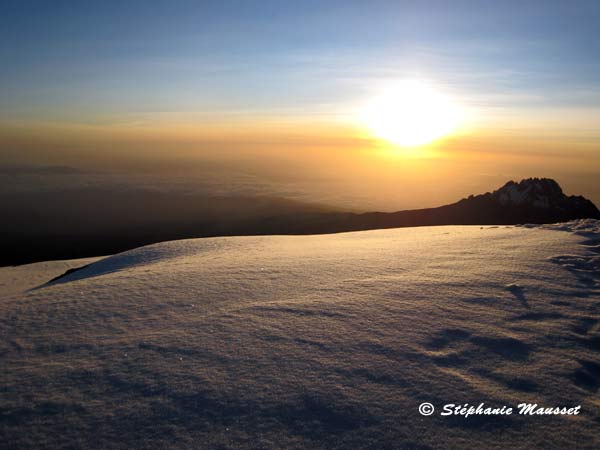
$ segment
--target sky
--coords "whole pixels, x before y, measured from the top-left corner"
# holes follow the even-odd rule
[[[568,190],[600,200],[600,189],[595,181],[600,173],[600,5],[595,1],[207,1],[111,1],[97,2],[8,0],[0,4],[0,164],[77,165],[112,171],[119,160],[130,172],[153,164],[164,167],[208,160],[242,166],[262,180],[266,171],[282,178],[303,178],[291,190],[315,196],[315,179],[327,180],[327,201],[388,209],[434,205],[477,189],[490,189],[505,180],[525,176],[554,176]],[[369,134],[359,117],[363,106],[401,80],[418,80],[453,100],[465,114],[460,129],[443,140],[407,153]],[[394,191],[414,189],[423,186],[415,195],[395,197]],[[290,182],[278,189],[290,191]],[[452,183],[453,189],[440,187]]]

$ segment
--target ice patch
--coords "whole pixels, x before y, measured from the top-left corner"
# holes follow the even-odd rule
[[[500,200],[501,204],[505,205],[512,204],[519,205],[523,203],[528,198],[531,188],[531,186],[526,187],[523,191],[519,191],[518,186],[516,185],[509,185],[502,189],[505,191],[500,194]]]

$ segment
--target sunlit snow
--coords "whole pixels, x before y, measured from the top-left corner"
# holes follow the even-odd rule
[[[176,443],[208,439],[216,446],[319,448],[384,448],[400,442],[437,448],[445,442],[476,439],[484,447],[498,446],[498,429],[503,432],[505,446],[527,442],[530,447],[584,442],[598,444],[600,365],[598,361],[600,305],[599,277],[600,225],[594,220],[545,226],[497,227],[461,226],[411,228],[311,236],[225,237],[164,242],[108,257],[47,285],[37,276],[27,283],[28,275],[44,266],[50,280],[62,271],[51,264],[0,269],[0,283],[20,278],[21,289],[6,290],[2,298],[2,405],[6,414],[25,408],[33,418],[51,400],[62,413],[37,418],[62,431],[48,441],[56,445],[75,433],[69,425],[83,419],[100,424],[93,437],[110,447],[116,432],[148,434],[168,446],[170,441],[162,434],[166,423],[176,423]],[[426,401],[433,404],[485,402],[498,405],[532,402],[550,406],[582,404],[582,414],[574,418],[530,418],[518,417],[453,419],[419,416],[417,406]],[[14,433],[26,431],[28,424],[15,424]],[[128,425],[132,414],[136,425]]]

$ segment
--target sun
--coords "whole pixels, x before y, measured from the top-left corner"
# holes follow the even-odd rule
[[[387,89],[366,105],[361,114],[361,120],[375,137],[379,138],[401,147],[415,147],[425,145],[451,134],[458,128],[462,118],[461,110],[451,99],[426,84],[414,81],[403,81]]]

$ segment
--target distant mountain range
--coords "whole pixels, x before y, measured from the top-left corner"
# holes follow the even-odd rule
[[[243,198],[178,196],[171,194],[149,192],[122,194],[100,191],[82,191],[54,193],[28,197],[6,199],[6,211],[11,220],[0,224],[0,265],[22,264],[38,261],[77,258],[112,254],[155,242],[188,238],[239,235],[315,234],[415,226],[551,223],[583,218],[600,218],[600,212],[592,202],[580,196],[566,196],[556,181],[549,179],[530,178],[517,183],[510,181],[494,192],[470,196],[455,203],[439,207],[386,213],[381,212],[357,213],[334,211],[318,206],[269,197]]]
[[[581,196],[566,196],[556,181],[545,178],[531,178],[518,182],[510,181],[498,190],[479,195],[472,195],[455,203],[439,207],[386,213],[377,212],[358,214],[338,213],[330,215],[328,219],[314,225],[313,232],[327,232],[415,226],[450,225],[476,225],[493,224],[552,223],[585,218],[600,218],[600,211],[591,201]],[[300,224],[299,231],[304,226]]]

